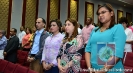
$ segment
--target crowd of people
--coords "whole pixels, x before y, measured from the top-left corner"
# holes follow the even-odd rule
[[[132,52],[133,34],[132,36],[133,30],[133,26],[129,25],[128,21],[125,16],[119,19],[119,23],[118,25],[115,21],[115,14],[113,8],[110,4],[106,3],[106,4],[100,6],[97,11],[98,20],[98,24],[96,26],[95,22],[93,25],[93,19],[90,17],[87,18],[86,25],[82,28],[81,24],[74,19],[73,18],[69,18],[65,20],[65,23],[62,27],[62,23],[59,19],[51,20],[50,23],[49,31],[46,31],[45,27],[46,23],[45,19],[41,18],[37,18],[36,23],[36,24],[32,29],[28,27],[24,28],[23,26],[19,27],[21,32],[17,35],[17,30],[13,27],[10,31],[10,38],[7,40],[5,36],[6,35],[6,31],[4,30],[0,30],[0,58],[9,61],[13,63],[17,63],[17,50],[20,49],[29,52],[29,54],[27,58],[27,62],[30,62],[30,66],[29,68],[39,73],[80,73],[80,69],[81,69],[80,65],[80,61],[85,53],[85,56],[86,64],[90,72],[91,73],[115,73],[117,72],[112,72],[108,70],[111,69],[124,69],[121,58],[123,58],[124,51],[125,52]],[[115,44],[115,54],[110,56],[108,59],[107,63],[104,64],[106,65],[98,65],[97,56],[97,42],[103,42],[107,43],[110,42],[114,42]],[[116,73],[122,73],[124,71],[119,71],[119,72]],[[109,61],[110,57],[113,61]],[[93,70],[95,69],[99,69],[97,71]],[[106,64],[109,63],[110,65]]]

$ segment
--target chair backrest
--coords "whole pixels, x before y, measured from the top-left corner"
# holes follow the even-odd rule
[[[133,69],[133,63],[132,65],[133,59],[133,53],[131,52],[127,52],[125,59],[125,60],[124,66],[132,67]]]
[[[3,59],[0,59],[0,63],[2,60]]]
[[[28,52],[26,51],[20,51],[19,49],[17,57],[19,58],[17,59],[24,59],[28,56]]]
[[[18,56],[17,54],[18,62],[16,62],[22,65],[24,65],[25,62],[27,62],[28,52],[26,51],[18,50]]]
[[[4,72],[4,71],[7,66],[9,62],[5,60],[1,60],[0,63],[0,71],[1,73]]]
[[[18,65],[14,71],[14,73],[27,73],[28,72],[28,68],[24,67],[20,65]]]
[[[15,69],[17,66],[16,64],[9,62],[7,66],[4,71],[4,73],[13,73]]]

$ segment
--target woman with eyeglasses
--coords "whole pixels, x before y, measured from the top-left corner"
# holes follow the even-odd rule
[[[92,32],[91,33],[90,38],[86,46],[85,50],[86,54],[85,52],[85,58],[87,66],[91,73],[121,73],[125,72],[121,69],[124,69],[121,58],[123,58],[124,49],[126,38],[126,37],[123,26],[120,24],[116,24],[115,21],[115,14],[113,9],[111,5],[107,3],[103,5],[98,8],[97,12],[98,18],[98,20],[99,24],[98,22],[99,27],[94,28]],[[112,46],[107,45],[103,46],[103,44],[100,45],[104,47],[101,47],[99,50],[97,46],[99,42],[102,42],[107,44],[111,42],[112,42]],[[112,49],[110,48],[114,48],[114,49]],[[102,58],[100,57],[101,55],[102,57]],[[115,48],[115,51],[114,50]]]

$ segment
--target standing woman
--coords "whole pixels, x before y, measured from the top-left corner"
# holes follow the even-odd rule
[[[99,7],[97,11],[98,18],[99,24],[98,22],[99,27],[98,28],[94,28],[94,29],[91,33],[89,41],[87,44],[86,48],[85,49],[85,53],[86,51],[85,57],[88,69],[96,69],[94,70],[98,69],[99,70],[94,72],[96,73],[123,73],[123,71],[114,71],[117,69],[122,69],[122,70],[124,69],[123,66],[121,58],[123,58],[124,49],[126,38],[126,37],[123,26],[120,24],[116,24],[115,21],[115,16],[114,11],[111,5],[107,3]],[[107,43],[110,42],[114,42],[115,44],[115,54],[110,56],[106,62],[108,62],[102,66],[103,65],[98,65],[97,54],[98,56],[97,50],[98,52],[97,47],[97,43],[99,42],[103,42]],[[114,70],[112,71],[108,71],[109,69]],[[109,63],[111,65],[106,65]],[[102,51],[101,53],[104,52],[106,51]],[[108,60],[113,59],[110,61]],[[105,55],[107,56],[106,53]]]
[[[61,34],[61,28],[62,24],[61,24],[60,20],[53,20],[51,21],[50,22],[50,30],[52,34],[51,36],[50,34],[50,36],[46,38],[45,42],[46,42],[43,49],[42,58],[42,62],[44,70],[45,70],[44,73],[59,73],[58,66],[58,64],[56,58],[58,54],[61,44],[62,41],[64,36]]]
[[[23,51],[30,51],[31,47],[29,40],[29,38],[30,38],[32,33],[31,29],[27,27],[26,30],[26,34],[22,39],[22,43]]]
[[[81,52],[82,54],[81,50],[82,51],[81,47],[83,46],[83,42],[82,37],[81,35],[78,35],[78,25],[76,20],[74,19],[67,19],[65,22],[65,32],[66,30],[65,38],[63,40],[62,47],[61,45],[60,51],[57,57],[58,63],[58,67],[61,73],[79,73],[80,67],[80,61],[82,56]]]

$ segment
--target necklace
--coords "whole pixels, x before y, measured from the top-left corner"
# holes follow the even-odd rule
[[[108,29],[106,28],[100,28],[101,33],[102,32]]]

